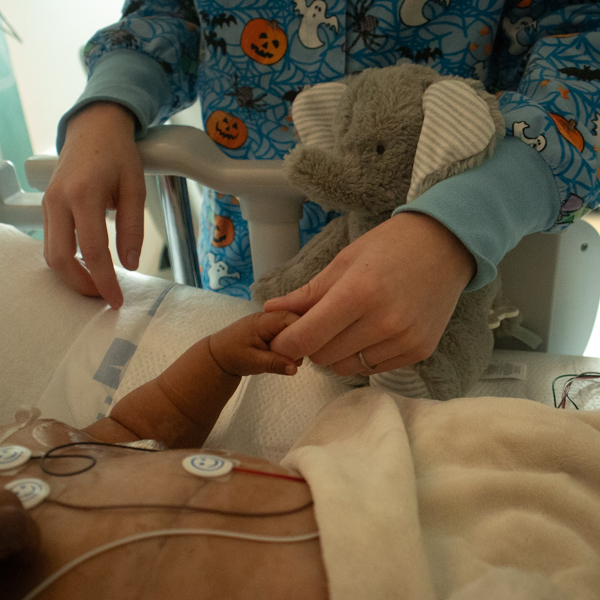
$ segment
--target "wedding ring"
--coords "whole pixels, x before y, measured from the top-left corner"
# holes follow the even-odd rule
[[[366,370],[370,372],[375,372],[376,366],[378,365],[370,366],[368,365],[361,351],[358,352],[358,357],[361,363]]]

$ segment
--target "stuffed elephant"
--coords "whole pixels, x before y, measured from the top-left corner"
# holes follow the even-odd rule
[[[476,166],[492,154],[497,140],[504,135],[505,126],[494,96],[486,92],[480,82],[453,76],[443,76],[428,67],[410,64],[381,68],[372,68],[339,82],[319,84],[300,93],[294,102],[292,113],[301,141],[284,159],[287,178],[324,209],[338,211],[343,214],[332,221],[290,260],[262,276],[252,287],[253,298],[261,303],[273,297],[284,295],[304,285],[325,267],[347,245],[391,216],[393,209],[417,197],[442,180]],[[438,400],[463,395],[487,367],[493,346],[493,337],[488,325],[488,315],[498,294],[499,284],[495,282],[475,292],[463,293],[437,349],[430,358],[407,369],[424,383],[427,395]],[[407,370],[401,369],[394,385],[394,371],[383,376],[387,385],[406,395],[424,395],[424,388],[408,383]],[[323,114],[323,107],[332,107],[329,114]]]

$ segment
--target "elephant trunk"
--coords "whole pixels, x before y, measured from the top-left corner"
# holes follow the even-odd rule
[[[305,192],[310,199],[316,202],[326,210],[337,210],[341,212],[346,212],[350,210],[365,210],[365,196],[373,192],[373,188],[368,182],[369,178],[364,176],[363,169],[357,157],[350,155],[335,155],[330,152],[314,147],[297,146],[285,159],[284,163],[288,179],[296,186]]]

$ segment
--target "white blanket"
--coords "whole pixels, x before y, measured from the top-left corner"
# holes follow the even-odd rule
[[[40,407],[44,417],[58,419],[76,427],[83,427],[109,412],[112,405],[127,393],[160,373],[197,340],[260,308],[250,302],[120,270],[118,274],[125,298],[124,306],[118,311],[111,310],[102,300],[83,297],[69,289],[45,264],[42,244],[8,226],[0,225],[0,424],[12,422],[16,410],[21,404]],[[294,378],[266,374],[244,379],[213,430],[206,444],[279,461],[284,456],[305,426],[328,400],[351,388],[320,373],[306,364]]]
[[[131,390],[157,375],[197,340],[259,308],[250,302],[120,270],[118,272],[126,302],[119,311],[113,311],[102,300],[82,297],[68,288],[45,264],[42,244],[8,226],[0,224],[0,414],[0,423],[11,422],[18,405],[38,406],[46,417],[59,419],[76,427],[83,427],[109,412],[112,405]],[[351,387],[324,375],[307,362],[294,378],[266,375],[246,378],[227,406],[207,442],[211,446],[228,447],[235,451],[264,457],[276,462],[282,459],[316,413],[331,400]],[[529,398],[551,404],[551,382],[559,374],[600,370],[600,360],[580,357],[562,357],[522,352],[497,352],[494,357],[502,363],[518,363],[528,366],[525,378],[481,381],[470,391],[473,396],[499,395]],[[600,407],[600,390],[598,384],[588,384],[585,396],[579,393],[580,407]]]
[[[394,397],[379,389],[364,389],[342,394],[348,387],[306,366],[294,378],[266,375],[245,379],[221,416],[207,443],[279,461],[296,444],[284,463],[299,469],[308,480],[314,493],[332,599],[546,600],[600,598],[600,412],[559,411],[535,402],[505,398],[471,398],[443,403]],[[58,418],[76,426],[87,425],[130,390],[159,373],[198,339],[258,308],[250,303],[120,271],[126,308],[112,312],[102,300],[82,298],[67,288],[44,264],[41,244],[0,224],[0,320],[0,422],[10,422],[19,403],[42,407],[45,417]],[[599,369],[597,359],[502,353],[500,358],[528,362],[531,371],[527,379],[481,383],[475,393],[483,395],[492,387],[518,396],[524,390],[529,397],[551,404],[550,383],[557,374]],[[588,407],[600,397],[596,388],[586,401]]]
[[[364,388],[339,397],[325,407],[282,463],[299,470],[311,485],[332,600],[447,600],[590,600],[600,598],[600,411],[580,412],[559,410],[526,400],[507,398],[469,398],[442,402],[394,397],[381,390]]]

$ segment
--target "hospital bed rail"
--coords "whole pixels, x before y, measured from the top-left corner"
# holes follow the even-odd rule
[[[154,179],[157,184],[148,189],[148,201],[158,193],[164,216],[173,276],[176,282],[200,288],[200,277],[186,179],[194,180],[219,192],[239,198],[242,215],[248,222],[254,273],[256,277],[294,256],[299,250],[299,221],[305,196],[286,180],[282,160],[235,160],[230,158],[200,129],[184,125],[167,125],[152,128],[138,146],[148,181]],[[600,337],[600,319],[596,319],[600,302],[600,278],[593,276],[600,263],[600,213],[594,212],[573,224],[560,235],[533,234],[525,237],[500,263],[504,295],[509,302],[518,306],[523,316],[523,324],[544,340],[537,350],[558,354],[580,355],[584,353],[593,328]],[[11,165],[0,163],[0,221],[25,229],[42,223],[41,194],[27,194],[21,190]],[[31,186],[45,191],[57,161],[57,157],[39,156],[26,161],[26,173]],[[521,341],[509,339],[500,342],[501,347],[524,349]]]
[[[255,278],[295,255],[300,247],[298,223],[301,217],[305,195],[290,184],[284,176],[283,160],[236,160],[226,156],[204,131],[185,125],[166,125],[151,128],[148,133],[137,145],[144,167],[145,174],[155,176],[164,217],[174,279],[179,283],[200,287],[200,277],[186,179],[191,179],[220,193],[232,195],[239,200],[242,216],[248,223],[253,269]],[[29,223],[42,223],[41,208],[30,206],[41,203],[41,194],[27,194],[21,191],[15,178],[4,194],[0,189],[0,221],[12,223],[22,228]],[[36,156],[27,160],[25,166],[28,181],[31,186],[42,191],[47,188],[58,158],[50,156]]]
[[[41,203],[42,194],[24,192],[20,187],[14,167],[9,161],[0,161],[0,223],[7,223],[23,230],[39,228],[43,221]]]

